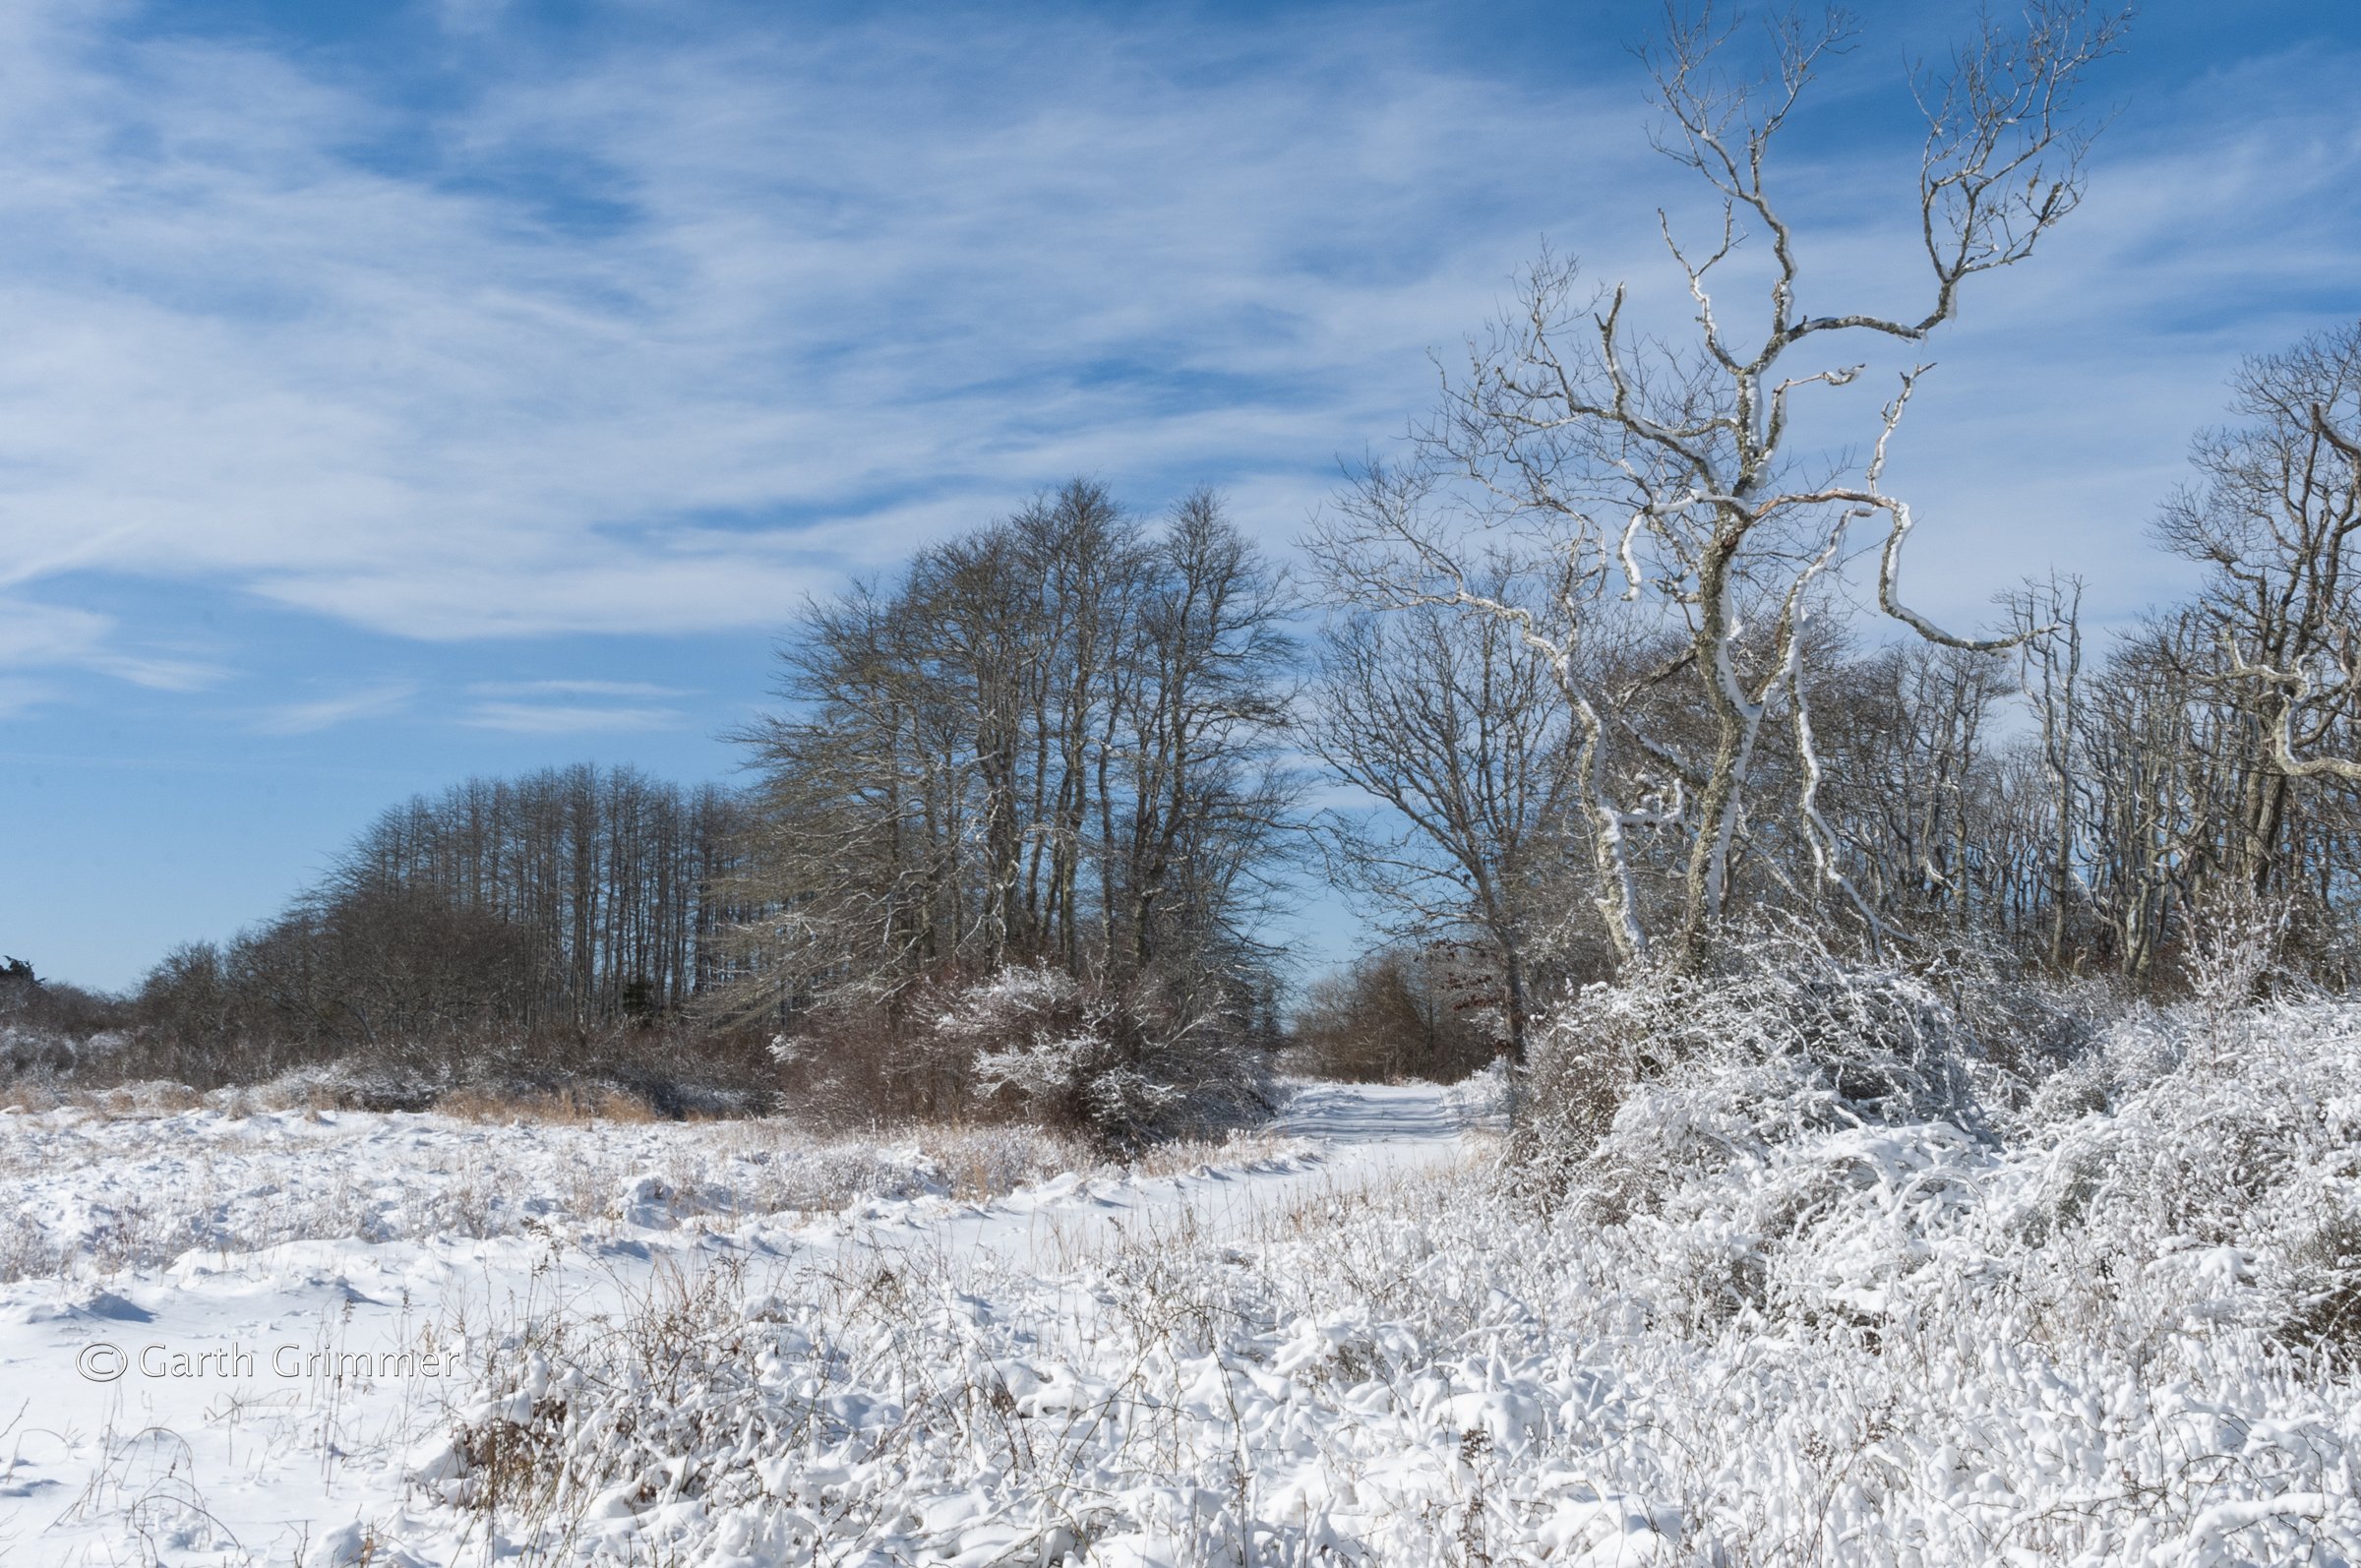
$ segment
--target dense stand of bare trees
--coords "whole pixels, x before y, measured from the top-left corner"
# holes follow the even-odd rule
[[[1956,316],[1961,292],[1978,275],[2023,262],[2079,204],[2086,138],[2072,116],[2081,76],[2115,44],[2121,22],[2069,5],[2039,4],[2016,34],[1988,20],[1948,70],[1915,83],[1927,121],[1916,214],[1928,271],[1926,309],[1915,317],[1809,308],[1801,248],[1769,178],[1772,151],[1826,56],[1846,48],[1850,25],[1837,15],[1815,30],[1791,16],[1773,25],[1766,74],[1751,87],[1725,58],[1730,35],[1707,23],[1674,26],[1651,62],[1667,132],[1659,146],[1711,192],[1721,222],[1701,243],[1682,240],[1666,218],[1664,243],[1694,309],[1689,331],[1677,337],[1628,321],[1626,287],[1587,289],[1576,267],[1546,257],[1530,274],[1518,309],[1478,344],[1399,466],[1371,465],[1312,545],[1339,595],[1367,608],[1452,606],[1504,620],[1547,664],[1576,732],[1575,775],[1596,867],[1593,895],[1620,959],[1641,961],[1661,937],[1691,962],[1731,909],[1735,859],[1778,716],[1790,727],[1798,767],[1788,819],[1813,856],[1813,872],[1876,927],[1817,805],[1809,623],[1857,526],[1880,528],[1876,593],[1882,612],[1930,643],[1986,647],[1939,629],[1903,602],[1898,575],[1913,511],[1882,485],[1890,446],[1925,364],[1907,363],[1877,416],[1861,423],[1859,460],[1792,450],[1789,403],[1800,394],[1834,398],[1867,370],[1848,355],[1860,341],[1917,347]],[[1641,842],[1670,837],[1684,866],[1678,907],[1661,919],[1642,907]],[[1674,706],[1703,708],[1708,732],[1676,738],[1633,716],[1664,701],[1651,688],[1685,686]],[[1723,274],[1749,238],[1770,254],[1746,294],[1720,289]],[[1523,595],[1486,588],[1503,551],[1521,557]],[[1663,639],[1667,658],[1633,669],[1611,644]]]
[[[1302,1060],[1321,1074],[1364,1080],[1392,1080],[1408,1077],[1450,1083],[1487,1065],[1495,1055],[1503,1027],[1496,971],[1488,954],[1448,941],[1392,944],[1372,950],[1345,969],[1320,977],[1305,987],[1295,1012],[1294,1043]]]
[[[447,1058],[454,1044],[586,1045],[654,1019],[759,1023],[801,1089],[854,1112],[967,1113],[988,1102],[1087,1124],[1111,1143],[1131,1142],[1255,1091],[1275,1032],[1277,970],[1261,931],[1298,841],[1284,749],[1294,643],[1282,628],[1294,607],[1282,575],[1202,491],[1150,524],[1127,515],[1100,486],[1077,480],[997,523],[921,553],[897,578],[814,604],[782,647],[788,706],[745,731],[761,775],[752,790],[681,789],[627,769],[566,768],[513,780],[473,780],[385,813],[285,914],[222,946],[197,944],[172,953],[145,985],[141,1013],[166,1037],[266,1067],[344,1049]]]
[[[1281,578],[1207,493],[1187,497],[1154,529],[1138,525],[1099,486],[1078,480],[1001,522],[925,552],[898,577],[816,606],[782,648],[786,708],[745,732],[762,767],[744,895],[766,911],[742,932],[755,977],[746,1004],[772,1011],[848,998],[887,1001],[921,981],[1039,964],[1103,981],[1153,970],[1185,985],[1259,972],[1255,932],[1270,893],[1291,786],[1276,757],[1288,654]]]
[[[2361,322],[2245,364],[2233,392],[2237,425],[2195,442],[2196,484],[2164,505],[2156,539],[2204,569],[2193,598],[2104,638],[2084,628],[2082,583],[2039,579],[2001,595],[2003,636],[1863,649],[1846,642],[1833,595],[1733,643],[1733,668],[1776,656],[1791,673],[1764,701],[1789,735],[1748,756],[1720,874],[1735,911],[1771,909],[1876,943],[1929,954],[1963,941],[2055,971],[2114,970],[2135,983],[2172,984],[2194,919],[2216,904],[2263,905],[2287,924],[2290,959],[2337,986],[2361,979],[2361,690],[2353,682],[2361,605],[2343,556],[2361,522]],[[1581,652],[1568,658],[1532,628],[1572,623],[1540,572],[1501,570],[1405,604],[1359,560],[1330,555],[1328,658],[1308,699],[1310,745],[1391,812],[1332,819],[1330,831],[1363,870],[1358,883],[1402,930],[1462,933],[1487,947],[1500,1002],[1627,968],[1639,954],[1613,937],[1626,917],[1673,929],[1694,906],[1695,844],[1722,835],[1721,815],[1680,759],[1713,754],[1727,713],[1649,674],[1678,666],[1694,650],[1619,605],[1585,611]],[[1600,840],[1637,822],[1651,829],[1602,855]],[[1577,704],[1598,690],[1620,694],[1589,719]],[[1514,920],[1502,920],[1500,887],[1516,888]],[[1813,672],[1808,703],[1793,671]],[[1536,660],[1567,675],[1536,680]]]
[[[1907,606],[1901,589],[1902,553],[1917,516],[1883,478],[1929,343],[1981,274],[2025,263],[2079,204],[2089,132],[2075,107],[2085,77],[2119,41],[2124,20],[2070,0],[2036,0],[2014,29],[1988,17],[1942,69],[1912,74],[1926,127],[1912,226],[1922,241],[1927,296],[1916,314],[1880,314],[1818,299],[1776,181],[1777,149],[1823,63],[1849,43],[1849,22],[1775,19],[1751,78],[1734,29],[1676,21],[1649,58],[1663,119],[1659,147],[1720,212],[1700,240],[1666,214],[1663,239],[1690,320],[1636,323],[1627,286],[1587,287],[1574,265],[1545,256],[1511,313],[1472,348],[1398,459],[1367,464],[1308,543],[1329,621],[1304,726],[1306,745],[1379,809],[1328,815],[1331,860],[1399,936],[1450,935],[1487,950],[1512,1051],[1537,994],[1660,961],[1692,967],[1765,908],[1852,935],[1872,951],[1972,941],[2059,970],[2107,966],[2138,982],[2168,979],[2192,913],[2225,900],[2273,906],[2316,971],[2350,978],[2360,753],[2354,588],[2342,567],[2361,510],[2361,325],[2248,363],[2234,388],[2234,427],[2197,440],[2198,482],[2164,507],[2157,539],[2204,570],[2198,594],[2122,636],[2086,633],[2080,582],[1994,583],[2003,612],[1986,637],[1947,632]],[[1849,445],[1798,449],[1789,408],[1817,398],[1821,431],[1841,430],[1848,393],[1880,350],[1903,353],[1883,405],[1860,410]],[[1901,646],[1866,647],[1846,596],[1857,581]]]
[[[152,1023],[189,1038],[240,1050],[264,1041],[294,1052],[340,1047],[396,1050],[456,1039],[513,1043],[584,1032],[676,1011],[722,975],[717,933],[741,913],[713,902],[733,872],[745,828],[737,798],[718,788],[685,789],[628,770],[583,765],[508,780],[475,779],[389,811],[355,839],[323,879],[276,919],[219,947],[206,942],[178,949],[147,981],[142,1005]]]
[[[529,951],[530,984],[521,992],[528,1026],[545,1021],[581,1025],[680,1009],[697,990],[721,978],[725,962],[716,935],[742,914],[715,899],[739,866],[746,817],[736,797],[717,787],[684,788],[627,769],[578,765],[510,780],[474,779],[386,813],[347,849],[316,897],[324,909],[389,897],[420,897],[517,927]]]

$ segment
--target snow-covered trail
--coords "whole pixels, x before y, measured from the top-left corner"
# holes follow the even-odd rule
[[[1204,1166],[1186,1176],[1115,1181],[1061,1177],[995,1203],[946,1214],[901,1205],[853,1225],[832,1243],[894,1250],[912,1248],[954,1263],[982,1257],[1034,1271],[1058,1271],[1102,1242],[1144,1234],[1243,1237],[1318,1196],[1369,1186],[1465,1157],[1467,1119],[1437,1085],[1303,1084],[1271,1124],[1270,1131],[1313,1145],[1313,1155],[1240,1166]]]
[[[1313,1152],[1157,1177],[1055,1179],[981,1205],[937,1197],[862,1202],[834,1215],[759,1214],[679,1221],[652,1207],[600,1232],[557,1223],[480,1239],[446,1234],[378,1240],[325,1235],[245,1253],[191,1251],[162,1267],[0,1285],[0,1560],[11,1564],[272,1563],[316,1560],[338,1528],[402,1509],[406,1457],[448,1428],[451,1410],[476,1395],[506,1331],[536,1313],[618,1314],[708,1270],[727,1269],[742,1281],[898,1254],[971,1271],[1056,1274],[1110,1242],[1167,1236],[1249,1235],[1321,1194],[1373,1185],[1465,1157],[1461,1117],[1442,1089],[1315,1084],[1302,1086],[1272,1130],[1313,1144]],[[417,1185],[469,1175],[441,1169],[432,1136],[389,1145],[382,1179]],[[272,1181],[269,1156],[237,1171],[237,1181]],[[284,1148],[284,1162],[319,1158],[316,1140]],[[392,1169],[413,1147],[415,1167]]]
[[[1272,1128],[1280,1133],[1318,1138],[1344,1151],[1368,1151],[1387,1161],[1424,1158],[1423,1151],[1456,1143],[1463,1129],[1463,1117],[1443,1089],[1425,1083],[1395,1086],[1343,1083],[1315,1083],[1302,1086],[1275,1120]]]

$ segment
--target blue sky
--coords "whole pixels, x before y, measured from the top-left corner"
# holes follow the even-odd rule
[[[1283,553],[1353,455],[1391,440],[1432,395],[1428,355],[1477,331],[1543,241],[1665,300],[1655,208],[1693,214],[1693,196],[1652,151],[1632,42],[1649,34],[1656,5],[822,7],[721,3],[153,4],[18,0],[0,15],[0,950],[86,985],[127,985],[169,944],[263,919],[385,804],[464,776],[593,757],[684,779],[728,778],[738,759],[716,736],[765,700],[772,641],[801,599],[1083,472],[1148,510],[1204,480]],[[2237,359],[2361,313],[2361,6],[2174,1],[2149,6],[2096,90],[2117,112],[2093,158],[2088,205],[2028,269],[1983,281],[1914,402],[1889,477],[1921,513],[1910,590],[1925,609],[1971,624],[1995,590],[2053,564],[2089,574],[2099,614],[2120,620],[2179,585],[2141,535]],[[1916,298],[1907,203],[1916,143],[1899,62],[1940,50],[1971,5],[1878,5],[1787,148],[1811,286],[1886,304]],[[1345,938],[1333,912],[1313,912],[1305,941],[1328,950]]]

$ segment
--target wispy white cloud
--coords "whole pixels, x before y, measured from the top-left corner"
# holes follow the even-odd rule
[[[550,679],[546,680],[482,682],[471,683],[467,690],[475,695],[499,697],[524,697],[561,695],[620,698],[665,698],[695,695],[690,690],[643,682],[582,679]]]
[[[497,701],[474,704],[459,722],[471,728],[531,735],[553,735],[658,730],[679,727],[686,717],[678,708],[649,705],[606,705]]]
[[[388,717],[409,709],[417,694],[416,684],[408,682],[387,682],[326,697],[275,705],[257,715],[249,727],[258,734],[296,735],[313,733],[363,720]]]
[[[109,570],[204,576],[380,631],[433,637],[772,626],[847,567],[878,563],[1079,467],[1147,481],[1204,464],[1249,490],[1261,473],[1295,473],[1398,419],[1398,390],[1423,382],[1423,346],[1463,327],[1536,224],[1506,194],[1555,161],[1543,143],[1595,142],[1590,98],[1503,103],[1497,86],[1387,64],[1381,27],[1362,30],[1367,59],[1182,82],[1162,67],[1188,39],[1176,25],[1129,36],[1086,20],[943,19],[954,37],[887,25],[763,30],[721,44],[620,36],[608,53],[507,82],[425,125],[430,165],[403,175],[357,155],[393,112],[252,47],[160,38],[100,52],[77,10],[56,5],[21,19],[16,37],[37,89],[0,110],[0,221],[43,240],[0,268],[0,309],[30,329],[0,371],[0,460],[16,463],[0,571]],[[576,172],[523,195],[487,175],[554,159]],[[1615,155],[1590,154],[1582,179],[1604,180]]]
[[[115,628],[111,618],[84,610],[18,599],[0,600],[0,666],[75,663],[93,655]]]
[[[213,661],[124,641],[117,618],[81,608],[44,603],[19,597],[0,597],[0,670],[48,667],[83,669],[152,690],[189,693],[218,684],[229,672]],[[55,692],[53,685],[24,686],[27,691]]]
[[[51,684],[43,681],[0,675],[0,717],[10,717],[54,700],[59,694]]]
[[[618,6],[601,44],[560,51],[500,47],[503,7],[445,0],[460,70],[422,110],[354,72],[332,76],[253,42],[107,33],[117,11],[41,0],[0,22],[13,90],[0,103],[0,310],[15,327],[0,372],[0,579],[29,594],[63,572],[137,573],[238,591],[382,633],[436,639],[775,627],[812,591],[1005,508],[1038,484],[1091,470],[1146,497],[1199,475],[1227,484],[1248,522],[1283,538],[1317,499],[1331,455],[1386,440],[1432,392],[1425,351],[1476,329],[1544,232],[1601,278],[1637,277],[1642,311],[1682,314],[1653,229],[1668,182],[1645,145],[1628,61],[1604,42],[1571,81],[1482,75],[1420,48],[1420,12],[1315,13],[1257,24],[1247,41],[1183,20],[945,11],[928,21],[734,23],[726,40]],[[2090,204],[2036,265],[1971,295],[1895,462],[1927,496],[1921,577],[1953,609],[1995,588],[1994,566],[2117,565],[2237,349],[2270,347],[2348,295],[2360,159],[2338,83],[2352,60],[2257,63],[2323,91],[2278,91],[2272,80],[2199,85],[2169,112],[2170,144],[2118,129],[2100,144]],[[1792,168],[1817,291],[1896,296],[1914,268],[1907,228],[1863,220],[1864,196],[1907,196],[1910,168],[1842,144]],[[102,625],[80,656],[159,672]]]

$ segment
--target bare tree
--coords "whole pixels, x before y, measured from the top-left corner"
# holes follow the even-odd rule
[[[1758,83],[1735,82],[1722,66],[1731,35],[1703,22],[1675,26],[1649,60],[1668,128],[1659,147],[1715,193],[1722,221],[1702,246],[1683,241],[1661,213],[1665,242],[1693,305],[1693,332],[1676,343],[1628,321],[1626,287],[1586,290],[1575,266],[1545,257],[1528,277],[1517,309],[1446,379],[1441,411],[1416,432],[1408,465],[1368,468],[1314,545],[1330,561],[1363,561],[1362,581],[1391,583],[1396,606],[1449,604],[1506,619],[1560,673],[1586,763],[1587,807],[1603,846],[1600,902],[1619,950],[1636,957],[1647,945],[1630,883],[1629,830],[1665,824],[1662,814],[1626,805],[1608,752],[1635,745],[1671,778],[1693,775],[1676,820],[1688,843],[1676,949],[1692,958],[1729,907],[1731,872],[1767,718],[1783,704],[1791,714],[1803,793],[1792,805],[1816,847],[1817,873],[1865,908],[1816,815],[1804,628],[1858,522],[1880,526],[1875,597],[1884,613],[1926,640],[1987,652],[2007,643],[1953,636],[1908,607],[1900,595],[1901,553],[1916,519],[1907,502],[1883,488],[1888,452],[1924,365],[1910,364],[1871,422],[1855,468],[1790,452],[1790,401],[1851,386],[1866,365],[1812,353],[1858,338],[1916,346],[1954,317],[1968,278],[2021,262],[2079,203],[2088,134],[2075,118],[2075,93],[2089,65],[2112,50],[2123,21],[2074,4],[2042,3],[2016,33],[1987,21],[1945,69],[1914,75],[1927,125],[1918,185],[1918,227],[1929,271],[1926,308],[1914,317],[1805,309],[1799,243],[1768,181],[1772,149],[1826,59],[1851,36],[1846,21],[1773,23],[1768,73]],[[1621,694],[1582,689],[1576,668],[1583,636],[1609,596],[1650,606],[1684,632],[1682,653],[1657,677],[1691,682],[1714,721],[1707,754],[1681,757],[1661,738],[1615,732]],[[1549,555],[1548,614],[1483,593],[1463,532],[1466,524],[1507,531]],[[1768,281],[1753,298],[1750,331],[1717,291],[1721,271],[1749,238],[1769,246]]]
[[[2283,851],[2283,830],[2296,781],[2320,778],[2361,783],[2361,762],[2334,751],[2349,744],[2357,701],[2355,637],[2361,631],[2361,585],[2347,572],[2346,552],[2361,524],[2361,325],[2314,336],[2287,352],[2247,360],[2234,383],[2234,410],[2250,424],[2201,436],[2192,454],[2205,482],[2173,498],[2157,524],[2165,546],[2210,569],[2196,608],[2216,633],[2231,679],[2241,685],[2258,726],[2261,756],[2243,785],[2237,871],[2259,895],[2272,879]]]
[[[1278,773],[1254,766],[1284,725],[1287,706],[1278,683],[1295,649],[1280,624],[1288,603],[1284,576],[1229,519],[1218,496],[1200,489],[1175,505],[1156,550],[1156,571],[1139,618],[1144,680],[1135,684],[1128,737],[1132,771],[1131,827],[1125,870],[1135,962],[1144,967],[1163,950],[1176,954],[1237,933],[1204,926],[1208,907],[1176,906],[1171,894],[1177,873],[1204,856],[1187,854],[1217,824],[1267,842],[1288,791]]]
[[[1471,927],[1481,934],[1498,966],[1510,1053],[1521,1061],[1530,1011],[1534,942],[1553,924],[1544,905],[1570,844],[1561,831],[1575,750],[1551,666],[1507,619],[1428,606],[1398,615],[1350,610],[1333,621],[1324,633],[1317,677],[1307,692],[1302,732],[1306,745],[1336,776],[1380,803],[1385,813],[1331,812],[1320,837],[1341,883],[1368,896],[1401,935],[1424,937]],[[1482,580],[1483,596],[1507,604],[1518,592],[1504,569]],[[1349,596],[1350,583],[1335,583],[1331,591]]]
[[[2052,578],[2009,595],[2006,602],[2023,640],[2019,651],[2021,688],[2039,725],[2037,756],[2048,787],[2049,837],[2046,875],[2048,921],[2047,963],[2054,972],[2066,967],[2069,919],[2076,887],[2076,849],[2081,792],[2077,742],[2083,652],[2080,611],[2084,585],[2080,578]]]

